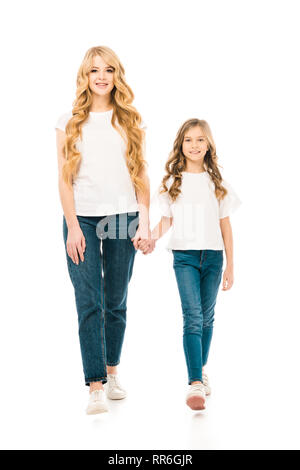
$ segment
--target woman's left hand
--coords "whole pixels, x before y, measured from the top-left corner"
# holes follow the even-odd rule
[[[152,253],[155,248],[155,246],[156,240],[152,240],[146,241],[142,240],[138,242],[138,248],[142,251],[144,255],[146,255],[150,253]]]
[[[222,290],[224,291],[228,290],[232,287],[234,279],[233,276],[233,268],[231,267],[226,267],[226,268],[223,274],[223,285]]]

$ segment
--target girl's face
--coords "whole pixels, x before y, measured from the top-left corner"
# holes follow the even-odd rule
[[[88,75],[89,81],[89,87],[92,92],[99,96],[102,96],[110,94],[114,87],[114,68],[108,64],[99,56],[94,56],[92,65],[93,67]]]
[[[182,151],[186,159],[194,163],[203,161],[205,155],[209,147],[207,139],[205,136],[203,131],[200,126],[194,126],[185,133],[182,145]]]

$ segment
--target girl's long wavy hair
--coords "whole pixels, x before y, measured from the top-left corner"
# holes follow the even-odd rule
[[[168,192],[173,203],[181,192],[182,177],[182,173],[186,168],[186,159],[183,153],[182,148],[184,137],[187,131],[192,128],[198,126],[201,128],[206,138],[208,145],[208,149],[204,157],[203,166],[208,173],[215,186],[215,193],[218,200],[223,199],[227,193],[226,188],[222,186],[222,177],[218,167],[217,161],[216,148],[209,125],[205,120],[195,119],[186,120],[180,128],[177,134],[173,147],[166,164],[165,169],[167,173],[163,178],[160,189],[160,193]],[[169,189],[166,184],[171,176],[173,176],[173,182]]]
[[[73,103],[72,116],[66,126],[66,136],[64,150],[64,156],[66,160],[63,167],[62,174],[64,181],[71,187],[79,170],[82,157],[76,146],[76,142],[80,136],[82,139],[82,127],[84,123],[88,118],[90,109],[92,102],[92,93],[88,85],[89,81],[88,75],[93,68],[93,58],[98,55],[110,66],[114,68],[113,78],[114,80],[114,87],[111,93],[111,98],[113,109],[111,122],[113,127],[118,131],[127,144],[126,155],[126,162],[132,182],[133,182],[135,189],[143,190],[145,186],[140,174],[147,164],[143,157],[143,153],[145,133],[139,126],[142,120],[140,115],[132,104],[131,104],[135,96],[125,80],[125,70],[116,54],[109,48],[105,46],[91,47],[86,53],[77,73],[77,83],[76,98]]]

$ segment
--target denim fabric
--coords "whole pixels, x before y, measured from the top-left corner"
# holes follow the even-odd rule
[[[120,362],[120,358],[126,324],[126,319],[128,284],[131,278],[136,251],[131,239],[135,234],[138,226],[139,214],[134,212],[104,216],[77,216],[82,231],[86,242],[86,248],[83,262],[79,259],[79,265],[75,264],[67,253],[66,245],[68,233],[65,217],[63,215],[63,234],[69,274],[74,288],[78,320],[80,345],[86,386],[95,381],[107,382],[107,376],[106,365],[115,366]]]
[[[207,362],[213,331],[214,315],[214,311],[217,295],[222,277],[223,255],[223,250],[172,250],[173,256],[173,266],[180,296],[183,316],[183,344],[188,373],[188,383],[199,380],[202,381],[202,368]]]

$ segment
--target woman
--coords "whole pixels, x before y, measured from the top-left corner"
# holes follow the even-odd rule
[[[134,94],[125,81],[124,69],[115,53],[107,47],[91,47],[86,53],[77,75],[77,89],[72,111],[61,116],[56,125],[60,197],[63,209],[63,231],[69,275],[74,286],[79,328],[79,335],[85,382],[90,388],[90,396],[86,413],[92,414],[108,411],[103,384],[110,399],[122,399],[127,395],[119,382],[117,374],[126,324],[126,308],[128,285],[131,277],[138,241],[148,241],[150,237],[149,226],[149,181],[146,170],[146,162],[143,157],[145,127],[140,115],[132,104]]]

